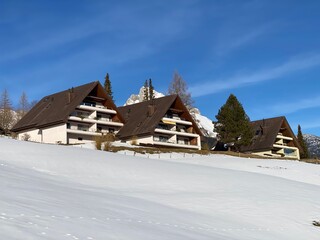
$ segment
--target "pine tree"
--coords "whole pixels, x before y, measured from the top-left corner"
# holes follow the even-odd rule
[[[105,77],[104,87],[109,97],[114,101],[113,96],[112,88],[111,83],[108,72]]]
[[[301,126],[299,125],[298,124],[298,129],[297,138],[299,143],[302,148],[303,152],[300,152],[300,158],[305,159],[305,158],[309,158],[309,153],[307,145],[305,141],[301,130]]]
[[[216,126],[216,130],[218,133],[220,140],[225,143],[233,143],[236,150],[239,151],[242,146],[246,146],[250,144],[253,136],[253,131],[250,125],[250,120],[245,111],[242,105],[238,100],[235,95],[231,94],[230,95],[225,104],[220,108],[216,117],[217,121]]]
[[[16,120],[19,120],[23,118],[29,110],[30,108],[30,104],[29,104],[27,96],[25,92],[23,92],[20,98],[19,102],[19,106],[17,111],[18,115],[18,119]]]
[[[14,123],[14,117],[12,111],[12,105],[9,96],[8,92],[6,89],[2,92],[0,100],[0,126],[6,131],[7,131],[11,128]]]
[[[151,100],[155,98],[154,93],[154,88],[152,84],[152,80],[150,77],[149,82],[149,100]]]
[[[182,101],[188,109],[191,109],[194,103],[193,99],[191,97],[191,93],[188,92],[188,88],[186,83],[183,79],[179,74],[178,72],[174,72],[173,78],[168,89],[168,94],[178,94]]]
[[[149,99],[149,85],[148,80],[146,80],[144,86],[144,98],[143,99],[144,101],[148,101]]]

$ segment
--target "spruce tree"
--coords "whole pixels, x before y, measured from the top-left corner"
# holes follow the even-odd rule
[[[174,72],[174,75],[171,83],[168,89],[168,94],[178,94],[182,101],[188,109],[191,109],[194,103],[194,102],[191,97],[191,93],[188,92],[188,88],[186,83],[183,79],[179,74],[178,72]]]
[[[154,88],[152,84],[152,80],[150,77],[149,82],[149,100],[151,100],[155,98],[154,93]]]
[[[6,89],[2,92],[0,100],[0,125],[5,131],[9,131],[12,126],[13,126],[14,122],[14,117],[12,111],[12,105],[9,96],[8,92]]]
[[[144,101],[148,101],[149,99],[149,85],[148,80],[146,80],[144,86],[144,95],[143,99]]]
[[[305,158],[309,158],[309,153],[307,145],[305,141],[301,130],[301,126],[299,125],[298,124],[298,129],[297,138],[299,143],[302,148],[303,152],[300,152],[300,158],[305,159]]]
[[[108,72],[105,77],[104,87],[109,97],[114,101],[113,96],[112,88],[111,83]]]
[[[239,151],[242,146],[246,146],[250,144],[253,137],[253,131],[250,125],[250,120],[245,111],[242,105],[238,100],[235,95],[231,94],[230,95],[225,104],[220,108],[216,117],[217,121],[216,126],[216,130],[218,133],[220,140],[225,143],[233,143],[236,150]]]

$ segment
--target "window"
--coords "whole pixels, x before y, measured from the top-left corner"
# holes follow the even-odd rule
[[[154,136],[153,139],[155,141],[164,142],[168,142],[169,138],[165,136]]]
[[[295,155],[295,150],[291,149],[286,149],[285,147],[284,152],[284,154],[290,156],[291,155]]]
[[[159,137],[159,141],[163,142],[167,142],[168,141],[168,137],[160,136]]]
[[[81,141],[84,139],[80,137],[79,138],[78,136],[78,140]]]
[[[83,102],[82,105],[95,107],[96,105],[96,103],[87,101],[85,102]]]
[[[78,124],[78,130],[87,131],[89,130],[88,126],[82,124]]]

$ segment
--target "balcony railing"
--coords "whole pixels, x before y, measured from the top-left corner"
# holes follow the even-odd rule
[[[187,132],[173,130],[169,130],[161,128],[156,127],[158,128],[155,129],[155,133],[156,132],[169,135],[175,135],[189,137],[198,137],[199,135],[195,133],[189,133],[186,131]]]
[[[158,139],[154,139],[154,144],[157,145],[172,147],[183,148],[196,149],[200,149],[199,146],[190,144],[181,143],[173,141],[167,141]]]
[[[178,124],[187,125],[191,126],[192,124],[192,122],[178,118],[169,118],[165,116],[165,117],[162,118],[162,121],[169,124],[170,123],[171,125],[171,122],[173,126],[174,125],[178,123]]]
[[[76,108],[82,109],[94,111],[103,112],[111,114],[116,114],[116,111],[112,109],[107,108],[107,107],[101,105],[97,105],[93,103],[82,103]]]
[[[110,118],[100,118],[100,119],[96,117],[89,117],[81,118],[77,116],[69,116],[69,120],[74,121],[88,123],[105,125],[114,126],[122,127],[123,125],[123,123],[114,121]]]

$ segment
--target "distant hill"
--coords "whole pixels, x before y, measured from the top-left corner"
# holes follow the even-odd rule
[[[310,156],[313,157],[320,157],[320,137],[318,136],[313,135],[309,134],[304,134],[303,136],[308,148]]]

